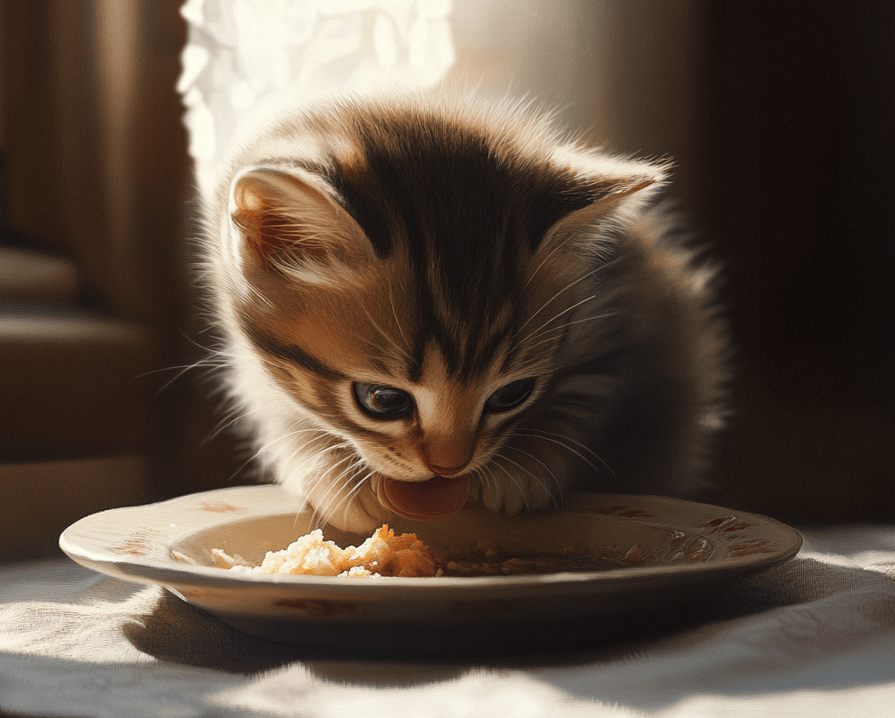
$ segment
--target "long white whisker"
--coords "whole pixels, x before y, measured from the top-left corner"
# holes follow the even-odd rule
[[[135,376],[136,380],[148,376],[178,370],[187,371],[191,369],[204,367],[219,368],[228,367],[228,360],[224,358],[212,360],[212,357],[204,357],[188,364],[184,364],[165,367],[149,370]]]
[[[314,433],[318,434],[318,438],[325,438],[325,434],[319,429],[312,428],[310,429],[300,429],[288,432],[283,434],[261,446],[251,458],[252,459],[256,459],[273,446],[282,441],[304,433]]]
[[[327,474],[330,475],[328,487],[321,497],[315,500],[314,508],[311,519],[311,524],[318,525],[319,520],[326,524],[327,518],[333,514],[328,507],[330,500],[330,496],[335,490],[335,496],[337,497],[342,488],[341,479],[354,468],[356,468],[358,457],[350,454],[329,467]],[[337,467],[347,461],[353,462],[333,479],[330,473]],[[315,486],[319,484],[325,477],[321,474],[318,478]]]
[[[219,436],[223,432],[227,430],[231,426],[240,420],[259,412],[258,408],[244,412],[240,412],[236,410],[232,411],[229,415],[222,418],[221,422],[216,429],[201,442],[200,446],[204,447]]]
[[[523,291],[533,279],[538,272],[551,257],[571,240],[574,235],[570,235],[552,250],[541,262],[531,274],[526,282],[523,286]]]
[[[602,461],[599,456],[589,447],[585,444],[567,435],[549,431],[543,429],[528,427],[524,427],[524,431],[530,436],[535,436],[541,438],[553,437],[556,439],[562,439],[575,444],[593,456],[598,460]],[[523,435],[520,431],[519,435]]]
[[[333,512],[334,515],[341,508],[343,521],[347,521],[347,515],[349,507],[357,495],[363,488],[365,484],[375,472],[375,470],[371,470],[359,480],[355,480],[354,484],[343,500],[341,500],[341,507],[337,507]]]
[[[606,268],[618,260],[612,260],[586,273],[560,290],[549,299],[520,326],[515,333],[514,337],[518,335],[527,324],[531,321],[556,298],[581,282]]]
[[[496,462],[499,460],[503,460],[515,463],[503,455],[498,453],[494,457],[490,465],[501,469],[515,486],[523,500],[526,510],[530,511],[530,505],[528,499],[527,494],[513,475],[503,466]]]
[[[496,489],[498,485],[491,466],[483,466],[482,471],[487,473],[487,481],[491,483],[486,483],[486,485]]]
[[[327,447],[306,457],[297,467],[293,467],[292,474],[296,474],[303,473],[305,468],[309,464],[318,464],[325,455],[333,451],[344,448],[350,448],[350,443],[344,442]],[[287,461],[291,461],[295,456],[303,447],[299,447],[288,457]],[[320,475],[323,472],[315,472]]]
[[[501,455],[501,459],[502,458],[515,466],[520,469],[527,474],[538,483],[540,483],[537,476],[536,476],[529,470],[526,467],[504,455]],[[507,445],[503,447],[505,449],[514,448]]]
[[[364,469],[368,468],[363,459],[358,458],[358,461],[351,465],[350,470],[354,474],[350,481],[344,481],[335,501],[332,502],[332,508],[328,512],[329,516],[334,516],[338,511],[342,512],[343,520],[347,520],[347,513],[350,506],[356,496],[362,489],[365,483],[375,472],[375,470],[368,471],[366,475],[359,479],[357,477]],[[344,496],[340,496],[344,490]]]
[[[530,336],[533,338],[538,336],[539,332],[545,328],[548,325],[563,315],[575,309],[583,304],[596,298],[599,295],[592,295],[584,299],[558,313],[538,327],[537,329],[532,332]]]
[[[586,317],[566,323],[545,331],[551,332],[571,326],[591,321],[602,319],[610,318],[617,315],[617,312],[610,312],[608,313]]]
[[[301,429],[292,432],[288,432],[274,439],[260,447],[239,466],[230,477],[231,480],[242,471],[253,461],[257,460],[263,453],[278,442],[303,433],[317,433],[320,435],[314,438],[325,438],[325,435],[318,429]],[[296,449],[291,456],[293,456],[301,449]]]
[[[304,474],[304,468],[310,463],[316,463],[320,461],[323,456],[330,452],[349,445],[346,441],[345,443],[337,444],[330,446],[305,458],[297,467],[292,468],[291,475],[300,474]],[[305,498],[307,504],[307,496],[312,488],[319,484],[322,479],[322,472],[313,472],[311,480],[313,482],[312,486],[309,486]],[[287,458],[287,463],[291,461],[304,447],[297,447]],[[310,524],[313,524],[315,520],[314,516],[316,512],[312,512]]]
[[[533,454],[518,447],[507,444],[504,448],[516,451],[526,456],[540,464],[544,469],[552,478],[556,486],[559,493],[562,493],[563,489],[562,483],[550,468],[541,460]],[[556,497],[554,497],[554,503],[558,505],[558,501]],[[537,478],[532,474],[533,478]]]
[[[349,482],[343,480],[352,473],[357,473],[358,468],[365,465],[363,460],[359,457],[355,456],[350,458],[354,460],[334,478],[331,481],[332,485],[338,488],[337,495]]]
[[[142,378],[151,374],[159,373],[165,371],[180,369],[177,373],[169,379],[157,389],[156,395],[159,395],[191,370],[202,368],[226,368],[228,365],[224,359],[219,363],[210,363],[206,357],[191,364],[145,372],[136,378]]]
[[[600,474],[600,469],[596,466],[583,455],[570,446],[555,438],[538,434],[529,434],[529,436],[551,442],[563,447],[577,456],[595,471]],[[611,467],[597,454],[585,445],[570,438],[559,434],[555,434],[551,436],[567,439],[580,446],[594,456],[610,473],[616,480],[618,477]],[[520,436],[525,436],[524,432],[516,432]]]
[[[336,479],[328,479],[329,483],[328,487],[319,500],[312,505],[312,511],[309,524],[315,528],[320,528],[328,522],[329,517],[333,515],[334,511],[329,509],[332,503],[338,505],[338,496],[344,487],[340,482],[341,477],[357,465],[356,461],[346,470],[342,471]],[[313,489],[315,489],[328,477],[323,473],[319,473],[315,478]],[[349,455],[332,466],[335,467],[347,460],[355,458]],[[335,489],[335,498],[331,500],[330,495]]]
[[[608,318],[615,316],[616,313],[609,313],[607,314],[597,315],[574,321],[545,330],[540,334],[530,339],[536,338],[545,334],[551,334],[560,331],[565,328],[577,324],[589,321]],[[540,340],[533,344],[526,347],[527,351],[530,352],[535,348],[543,344],[553,341],[557,338],[549,336]]]
[[[489,490],[492,485],[497,486],[492,473],[487,465],[484,465],[470,473],[479,475],[480,480],[482,487],[482,494],[480,498],[484,498],[485,493]]]

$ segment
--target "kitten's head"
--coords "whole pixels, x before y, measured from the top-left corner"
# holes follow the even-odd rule
[[[584,457],[572,434],[554,428],[587,420],[584,406],[604,390],[595,361],[611,339],[611,270],[614,229],[638,209],[663,176],[661,166],[618,160],[562,143],[543,122],[447,103],[396,102],[335,105],[284,124],[241,160],[229,183],[219,264],[224,269],[227,323],[253,371],[238,390],[258,417],[269,453],[277,479],[300,490],[325,517],[348,528],[367,530],[396,512],[411,516],[437,516],[452,512],[470,492],[492,509],[510,511],[549,504],[567,488],[572,466]],[[268,388],[244,386],[253,380]]]

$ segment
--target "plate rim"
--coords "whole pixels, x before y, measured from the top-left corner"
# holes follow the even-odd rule
[[[653,495],[584,493],[578,495],[590,503],[599,499],[659,502],[666,505],[678,504],[733,516],[739,520],[749,520],[790,539],[774,552],[725,557],[722,561],[678,564],[628,566],[596,571],[469,577],[412,578],[408,577],[383,577],[369,581],[352,581],[332,576],[280,575],[232,572],[217,567],[183,563],[170,556],[172,535],[156,540],[167,549],[168,556],[119,558],[110,550],[100,550],[79,544],[75,537],[81,532],[114,516],[148,514],[189,501],[219,500],[248,491],[259,496],[265,492],[283,492],[282,487],[274,483],[213,489],[140,505],[114,508],[90,514],[72,523],[59,536],[59,547],[74,561],[97,572],[133,582],[155,584],[166,587],[187,586],[218,587],[222,589],[241,589],[262,585],[269,590],[289,592],[337,587],[353,598],[360,598],[372,591],[382,594],[385,587],[434,593],[464,591],[481,594],[519,591],[526,588],[543,590],[547,587],[568,590],[586,590],[594,585],[615,582],[632,584],[662,576],[687,576],[710,573],[719,577],[726,573],[741,575],[759,572],[792,559],[802,547],[803,539],[798,530],[779,520],[763,515],[680,498]],[[293,512],[250,511],[233,517],[210,513],[203,516],[204,526],[190,528],[190,533],[220,525],[253,518],[283,516]],[[568,504],[560,512],[581,512]],[[631,517],[626,520],[650,523],[648,519]]]

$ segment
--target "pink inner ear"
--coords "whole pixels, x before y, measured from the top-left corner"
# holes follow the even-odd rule
[[[310,241],[306,226],[296,220],[285,205],[288,200],[279,189],[259,178],[249,175],[240,179],[234,189],[234,200],[236,208],[231,217],[243,235],[245,244],[267,269],[271,268],[274,258],[290,250],[300,248],[303,257],[311,259],[321,259],[325,253],[324,249]]]
[[[268,202],[262,191],[261,183],[251,178],[244,178],[235,189],[234,198],[237,208],[232,215],[232,219],[243,235],[246,245],[263,264],[266,268],[270,268],[270,259],[284,249],[283,235],[275,231],[275,226],[282,223],[282,219],[278,222],[274,206]]]

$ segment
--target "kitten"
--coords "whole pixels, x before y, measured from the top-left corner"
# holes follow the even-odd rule
[[[667,179],[667,164],[613,157],[563,138],[547,118],[509,106],[492,106],[439,92],[342,97],[294,110],[237,150],[215,196],[206,204],[209,233],[205,270],[229,365],[229,389],[258,442],[260,460],[280,482],[336,527],[364,533],[399,515],[433,519],[451,514],[468,499],[507,514],[558,506],[570,489],[681,493],[698,487],[726,407],[728,339],[712,293],[714,272],[681,243],[671,220],[653,201]]]

